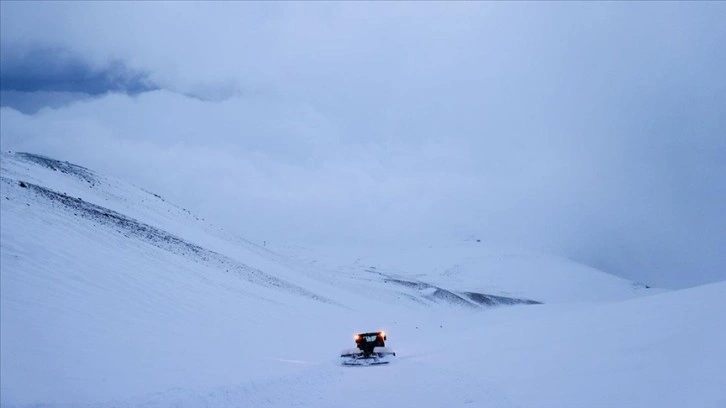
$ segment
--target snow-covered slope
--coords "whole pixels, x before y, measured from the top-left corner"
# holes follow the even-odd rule
[[[114,406],[399,406],[642,406],[671,401],[697,401],[708,407],[721,402],[724,375],[714,368],[723,363],[724,323],[718,304],[724,294],[724,284],[653,296],[656,291],[562,259],[539,254],[497,250],[472,241],[417,250],[308,250],[287,246],[275,252],[238,237],[149,192],[81,167],[36,155],[3,153],[0,186],[0,403],[3,407],[27,404]],[[354,370],[337,366],[336,352],[351,345],[353,331],[383,329],[389,331],[389,344],[399,352],[392,366]],[[679,353],[674,370],[664,371],[673,353]],[[680,381],[688,387],[659,389]],[[514,307],[489,308],[503,303]]]
[[[189,211],[166,202],[162,197],[111,178],[101,176],[85,168],[37,155],[19,153],[3,155],[3,183],[8,233],[14,233],[13,221],[24,222],[28,216],[45,217],[56,216],[64,220],[49,225],[63,224],[85,226],[112,234],[112,239],[125,238],[124,243],[139,243],[145,248],[149,245],[215,269],[243,276],[249,282],[297,293],[326,302],[350,305],[355,295],[367,289],[370,293],[362,298],[366,306],[372,296],[389,300],[403,297],[414,303],[443,301],[468,306],[477,306],[477,302],[463,296],[447,293],[447,297],[432,297],[402,285],[391,285],[386,277],[369,274],[369,278],[359,279],[329,271],[306,267],[291,259],[239,238],[207,223],[202,218],[192,215]],[[85,243],[56,240],[48,247],[60,252],[68,252],[78,258],[78,249],[83,247]],[[33,230],[29,225],[22,228],[32,235],[37,234],[46,235],[43,225]],[[329,298],[340,294],[344,287],[344,300]],[[56,230],[52,228],[46,231],[51,234]],[[318,293],[309,289],[317,286]],[[329,297],[325,298],[321,292],[326,292]]]
[[[611,408],[674,407],[722,408],[726,402],[726,375],[723,368],[726,363],[726,319],[722,307],[726,282],[645,298],[587,307],[579,310],[565,310],[552,306],[516,307],[472,315],[439,315],[414,330],[404,329],[406,346],[394,365],[362,369],[340,367],[316,355],[296,363],[306,368],[300,372],[270,380],[204,389],[176,389],[110,404],[119,407],[210,407],[253,406],[368,407],[372,406],[463,407]]]

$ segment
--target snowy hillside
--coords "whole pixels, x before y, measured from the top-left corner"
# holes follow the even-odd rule
[[[0,366],[2,407],[31,405],[119,407],[360,406],[605,407],[725,406],[726,320],[721,312],[726,283],[666,294],[557,257],[495,248],[473,241],[414,249],[308,249],[277,244],[267,248],[241,238],[145,190],[69,163],[25,153],[2,153],[0,249]],[[398,356],[391,366],[357,369],[339,367],[336,352],[351,345],[354,331],[386,329]]]
[[[644,285],[622,279],[568,259],[539,253],[494,246],[471,240],[452,243],[441,243],[434,240],[432,244],[424,248],[320,248],[310,249],[285,245],[279,250],[289,254],[302,263],[337,270],[343,269],[349,274],[373,272],[388,276],[402,275],[411,280],[417,280],[458,290],[482,292],[496,295],[532,299],[547,303],[623,300],[647,294],[659,293],[663,290],[649,288]]]

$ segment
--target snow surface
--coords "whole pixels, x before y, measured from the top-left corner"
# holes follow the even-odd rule
[[[271,242],[266,248],[238,237],[145,190],[67,163],[30,155],[2,153],[0,192],[0,405],[5,406],[96,407],[291,407],[394,407],[726,407],[726,319],[723,304],[726,282],[673,292],[651,289],[562,258],[495,247],[480,242],[436,243],[427,248],[308,249]],[[352,345],[354,332],[385,329],[397,357],[389,366],[354,368],[339,366],[337,352]]]

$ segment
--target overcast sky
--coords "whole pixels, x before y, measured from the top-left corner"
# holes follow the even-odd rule
[[[400,245],[477,237],[487,241],[556,253],[652,285],[679,287],[726,279],[726,22],[726,3],[707,2],[505,3],[374,3],[19,2],[0,2],[1,149],[46,154],[122,178],[159,194],[249,239],[313,244]]]

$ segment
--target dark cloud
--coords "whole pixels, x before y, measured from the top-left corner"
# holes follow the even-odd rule
[[[2,48],[2,57],[0,61],[0,90],[24,92],[59,92],[82,93],[93,95],[98,95],[110,92],[120,92],[132,94],[158,89],[148,78],[148,74],[130,71],[122,61],[114,61],[104,66],[99,67],[93,66],[78,55],[66,49],[55,47],[41,46],[29,48],[16,48],[7,46]]]
[[[118,92],[132,95],[158,89],[148,78],[148,74],[131,70],[121,61],[113,61],[101,66],[95,66],[76,53],[60,46],[42,46],[24,47],[4,44],[0,53],[0,97],[1,105],[11,107],[27,113],[32,113],[43,107],[57,107],[79,100],[112,92]]]

